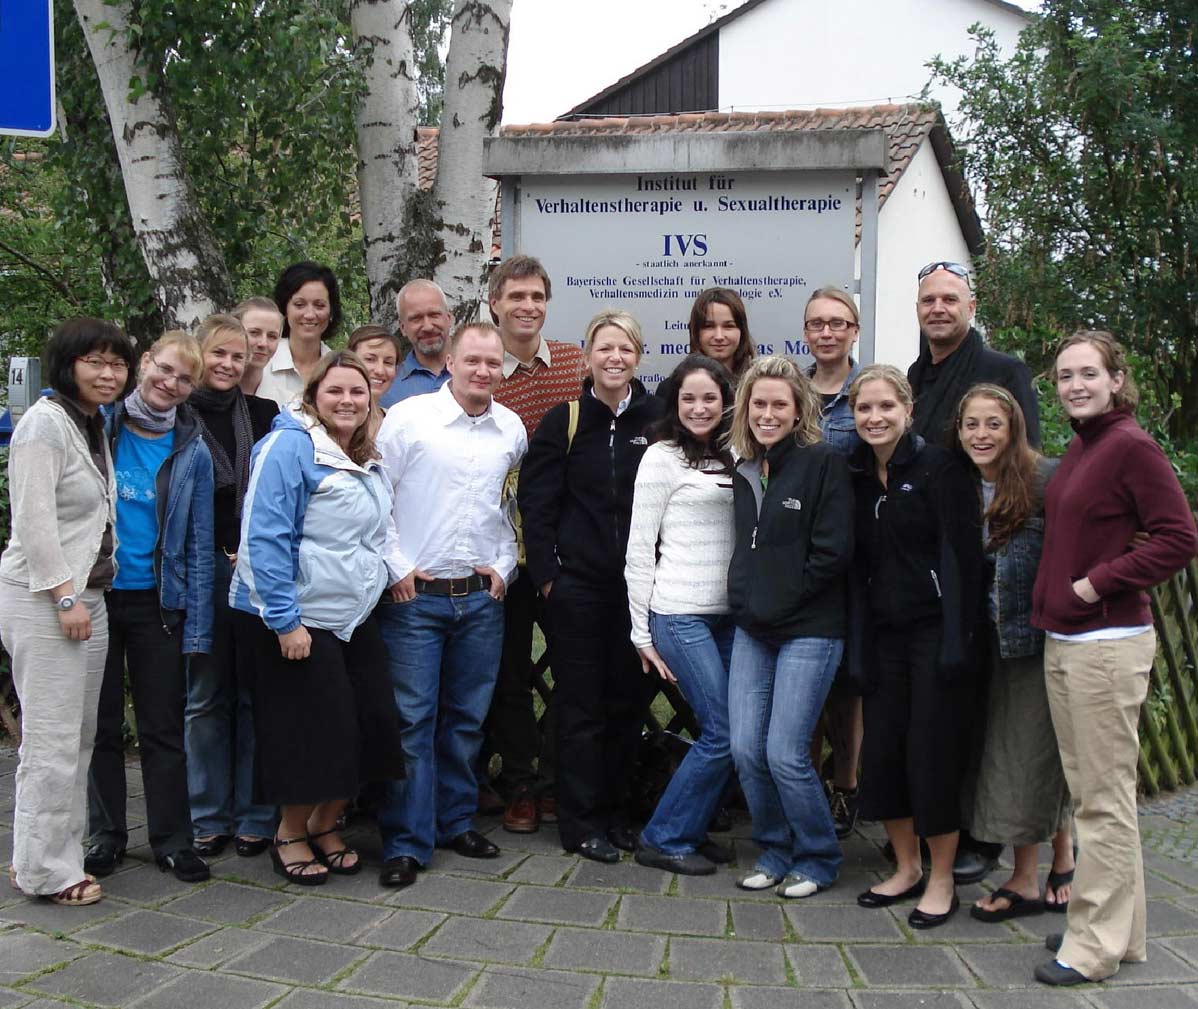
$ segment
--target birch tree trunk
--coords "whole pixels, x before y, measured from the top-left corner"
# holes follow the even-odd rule
[[[433,279],[443,288],[459,322],[476,318],[485,270],[492,246],[492,221],[495,214],[496,182],[483,177],[483,141],[496,133],[501,117],[512,2],[508,0],[456,0],[445,76],[444,101],[438,143],[438,163],[432,202],[441,221],[440,232],[443,249]]]
[[[418,273],[411,260],[409,231],[413,230],[418,186],[417,128],[420,103],[415,83],[416,71],[407,4],[398,0],[352,0],[351,19],[356,58],[361,62],[366,90],[356,110],[357,167],[371,320],[393,331],[397,330],[395,295],[401,285]]]
[[[150,88],[133,95],[134,78],[144,81],[148,73],[131,41],[130,26],[135,22],[129,0],[73,0],[98,75],[114,137],[137,241],[154,285],[167,327],[191,329],[205,316],[232,305],[233,291],[223,256],[202,215],[189,174],[184,163],[175,123],[168,104]]]

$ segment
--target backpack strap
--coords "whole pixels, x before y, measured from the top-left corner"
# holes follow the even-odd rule
[[[578,428],[580,412],[580,400],[573,400],[568,402],[567,456],[569,453]]]

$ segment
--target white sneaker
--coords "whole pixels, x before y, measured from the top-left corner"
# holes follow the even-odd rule
[[[820,888],[818,884],[806,877],[798,874],[790,874],[777,886],[775,891],[778,896],[785,898],[804,898],[815,894]]]
[[[772,875],[759,869],[754,869],[752,872],[738,880],[737,885],[743,889],[753,891],[764,890],[775,886],[781,882],[781,878]]]

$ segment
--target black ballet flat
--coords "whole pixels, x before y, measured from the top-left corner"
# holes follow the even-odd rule
[[[923,930],[935,928],[945,924],[957,911],[959,907],[959,898],[954,893],[949,908],[946,912],[939,914],[932,914],[922,911],[917,908],[911,911],[907,919],[909,926],[914,929]]]
[[[905,900],[921,897],[926,888],[926,879],[923,877],[906,890],[896,895],[885,895],[869,889],[858,895],[857,902],[859,906],[872,909],[884,908]]]

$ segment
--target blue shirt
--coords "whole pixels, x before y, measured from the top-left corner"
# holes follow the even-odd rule
[[[156,584],[153,563],[154,551],[158,538],[158,513],[156,491],[156,477],[161,467],[172,451],[174,439],[174,429],[157,438],[146,438],[134,433],[126,425],[117,435],[114,465],[117,490],[116,529],[118,544],[116,555],[118,571],[112,586],[117,589],[132,590],[154,588]]]
[[[411,396],[437,391],[450,377],[449,371],[443,366],[440,374],[435,374],[418,363],[414,352],[409,352],[399,369],[390,389],[379,401],[379,405],[385,409]]]

